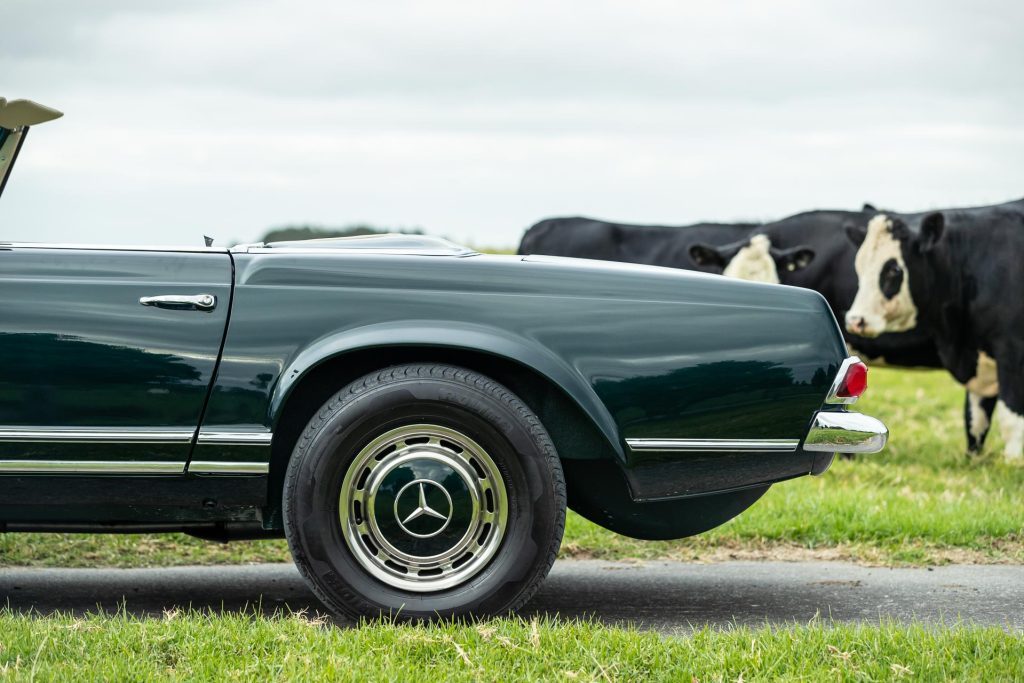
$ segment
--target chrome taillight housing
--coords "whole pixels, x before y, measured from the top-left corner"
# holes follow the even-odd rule
[[[858,357],[854,356],[844,360],[826,398],[826,403],[833,404],[852,404],[867,390],[867,378],[868,368]]]

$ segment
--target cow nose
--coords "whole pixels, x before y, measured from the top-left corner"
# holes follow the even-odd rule
[[[848,331],[856,333],[862,333],[866,327],[866,323],[864,318],[860,316],[847,316],[846,322]]]

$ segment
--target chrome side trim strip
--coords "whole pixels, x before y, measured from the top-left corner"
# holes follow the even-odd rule
[[[201,247],[188,245],[182,246],[158,246],[136,245],[99,244],[14,242],[0,241],[0,245],[6,248],[43,249],[60,249],[112,251],[176,252],[181,253],[214,253],[227,254],[229,249],[221,247]]]
[[[58,443],[131,443],[136,444],[159,443],[190,443],[194,435],[194,429],[129,429],[123,430],[80,428],[67,428],[41,429],[33,427],[0,429],[0,442],[13,443],[39,442]],[[199,433],[198,443],[203,444],[258,446],[270,445],[274,435],[270,432],[233,432],[208,431]]]
[[[75,443],[190,443],[194,434],[193,429],[131,429],[123,430],[76,428],[41,429],[32,427],[0,429],[0,442],[40,442]]]
[[[269,463],[263,462],[238,462],[216,461],[192,461],[188,467],[188,472],[194,474],[267,474],[269,471]]]
[[[708,452],[791,452],[796,450],[799,444],[799,439],[626,439],[627,445],[634,451],[667,451]]]
[[[185,462],[137,461],[82,461],[60,460],[0,460],[0,473],[55,474],[184,474]]]
[[[200,431],[197,443],[202,444],[233,445],[245,445],[249,446],[270,445],[273,438],[273,432],[232,432],[210,431]]]
[[[334,247],[328,248],[320,247],[316,248],[286,247],[253,246],[246,249],[244,253],[255,254],[321,255],[326,256],[337,254],[356,255],[360,254],[377,255],[424,256],[443,256],[459,258],[479,255],[479,252],[470,250],[454,251],[434,249],[396,248],[381,247],[377,248],[354,248]]]
[[[884,424],[875,418],[855,412],[817,412],[803,447],[805,451],[833,453],[876,453],[883,449],[887,441],[888,431]]]
[[[825,400],[825,404],[842,405],[848,405],[857,402],[857,397],[838,397],[838,391],[848,371],[849,367],[853,364],[862,362],[860,358],[856,356],[849,356],[842,362]]]

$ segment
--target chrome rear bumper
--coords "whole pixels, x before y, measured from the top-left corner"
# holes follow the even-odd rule
[[[876,453],[883,449],[887,441],[888,431],[884,424],[875,418],[855,412],[827,412],[823,411],[816,414],[811,427],[804,441],[803,450],[813,452],[846,453]]]

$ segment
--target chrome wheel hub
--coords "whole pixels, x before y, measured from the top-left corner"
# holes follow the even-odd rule
[[[496,464],[482,447],[460,432],[437,425],[419,424],[396,428],[374,439],[354,457],[341,486],[339,511],[343,535],[356,560],[374,577],[393,587],[416,592],[436,591],[456,586],[478,573],[496,552],[505,533],[508,513],[506,488]]]

